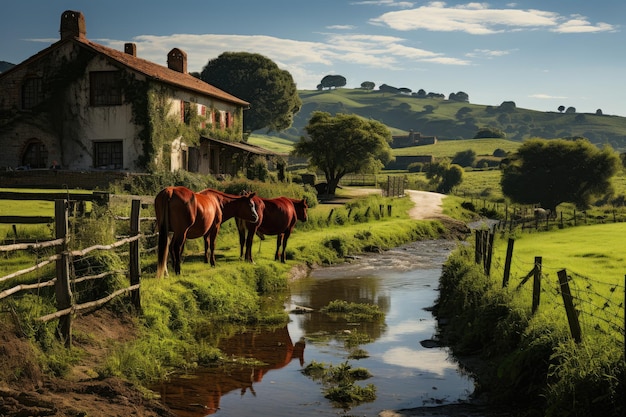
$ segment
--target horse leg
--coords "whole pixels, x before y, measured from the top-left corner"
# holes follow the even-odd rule
[[[253,242],[255,234],[253,230],[249,230],[245,244],[246,246],[245,256],[245,260],[251,263],[254,263],[252,256],[252,250]]]
[[[219,224],[217,226],[211,229],[208,233],[205,238],[205,263],[209,261],[212,267],[216,266],[215,258],[215,254],[216,240],[219,230]]]
[[[274,260],[277,261],[280,259],[279,255],[280,249],[282,242],[283,238],[283,234],[281,233],[280,232],[277,236],[277,242],[275,256]]]
[[[204,263],[209,263],[209,258],[210,242],[209,244],[210,235],[207,233],[208,234],[204,235]]]
[[[181,271],[181,261],[183,249],[184,247],[185,237],[181,237],[174,235],[171,242],[170,247],[171,255],[172,257],[172,261],[176,275],[180,275]]]
[[[281,262],[284,263],[285,263],[286,255],[286,248],[287,244],[290,234],[289,230],[288,232],[285,233],[282,242],[282,247]]]
[[[240,259],[245,257],[244,256],[244,248],[246,244],[246,228],[245,223],[243,223],[241,219],[236,219],[236,222],[238,230],[240,247]],[[247,256],[246,259],[247,261]]]

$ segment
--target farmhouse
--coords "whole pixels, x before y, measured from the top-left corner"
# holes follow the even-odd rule
[[[56,167],[66,170],[135,172],[149,172],[155,169],[186,170],[208,174],[233,173],[232,161],[248,161],[253,154],[268,158],[270,151],[237,145],[243,138],[243,112],[250,104],[187,73],[187,54],[176,47],[167,54],[167,67],[139,58],[135,43],[126,43],[122,52],[87,40],[85,19],[80,11],[66,11],[61,15],[60,40],[0,75],[0,145],[4,151],[0,155],[0,170],[20,170]],[[211,141],[218,141],[222,146],[211,146]]]
[[[434,136],[423,136],[420,132],[415,132],[411,130],[408,135],[399,135],[393,136],[392,148],[400,148],[407,147],[428,145],[437,143],[437,138]]]

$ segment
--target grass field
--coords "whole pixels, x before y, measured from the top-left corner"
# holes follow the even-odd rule
[[[393,150],[393,156],[428,155],[432,155],[436,158],[441,158],[446,157],[450,158],[454,157],[457,153],[469,150],[473,150],[477,157],[484,156],[491,156],[496,149],[501,149],[507,152],[515,152],[522,143],[503,139],[468,139],[466,140],[452,140],[438,141],[436,144],[403,148],[397,148]]]

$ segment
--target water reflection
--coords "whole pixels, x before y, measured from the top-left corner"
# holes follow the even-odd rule
[[[261,363],[253,365],[245,364],[230,364],[218,367],[201,369],[193,375],[178,376],[153,388],[177,415],[190,417],[203,416],[215,413],[220,407],[220,398],[232,392],[238,392],[242,396],[247,394],[256,395],[254,384],[260,383],[265,375],[270,371],[282,368],[289,364],[294,358],[302,366],[304,362],[304,355],[305,343],[303,339],[293,343],[286,325],[281,328],[249,331],[239,334],[220,343],[219,348],[226,355],[238,358],[252,359]]]
[[[379,279],[375,277],[364,277],[341,279],[321,279],[314,276],[297,283],[292,291],[292,303],[314,309],[312,313],[304,314],[297,318],[298,326],[303,333],[308,336],[326,334],[340,334],[345,330],[356,327],[359,331],[364,332],[373,340],[380,339],[387,325],[383,322],[348,323],[344,317],[330,317],[319,312],[320,308],[327,306],[331,301],[340,300],[356,303],[376,304],[384,314],[388,313],[390,306],[389,294],[381,292]],[[308,292],[305,288],[309,288]]]
[[[339,413],[324,396],[320,385],[302,374],[303,366],[313,361],[336,365],[349,361],[352,366],[366,368],[374,376],[366,381],[376,386],[376,400],[350,409],[351,415],[377,415],[381,410],[407,408],[466,399],[473,390],[473,382],[459,371],[445,348],[426,348],[419,342],[434,337],[436,324],[432,315],[426,308],[434,305],[442,264],[455,243],[438,242],[419,242],[381,254],[366,256],[350,265],[317,269],[311,276],[293,283],[286,305],[290,312],[295,306],[309,307],[313,311],[302,314],[290,314],[291,321],[286,327],[270,330],[252,330],[238,335],[219,347],[227,354],[263,361],[261,366],[239,365],[216,369],[202,369],[192,376],[174,379],[158,389],[166,403],[180,416],[198,416],[216,413],[223,416],[335,416]],[[375,304],[385,313],[385,321],[366,323],[351,323],[343,319],[322,314],[319,310],[334,300]],[[349,348],[345,343],[346,333],[355,331],[369,335],[370,342],[360,345],[370,357],[357,360],[349,359]]]

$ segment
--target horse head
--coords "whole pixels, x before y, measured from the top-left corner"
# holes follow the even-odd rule
[[[298,200],[294,201],[294,207],[296,211],[297,219],[305,223],[308,219],[308,215],[307,210],[308,210],[308,206],[306,202],[306,199],[301,199],[303,200]]]

